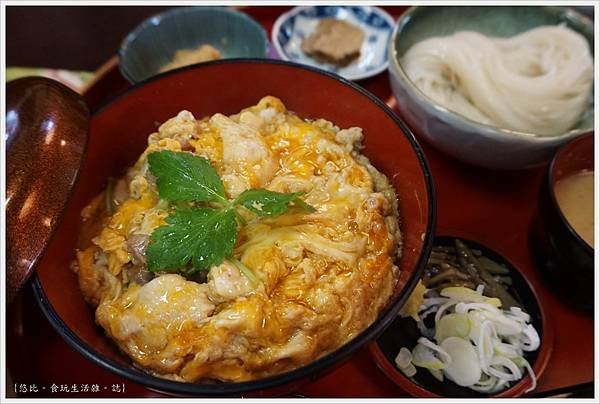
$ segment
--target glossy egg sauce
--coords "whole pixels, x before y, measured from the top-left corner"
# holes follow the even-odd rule
[[[342,346],[371,324],[392,295],[399,276],[399,270],[395,263],[401,244],[395,191],[385,176],[377,171],[361,153],[363,133],[360,128],[341,129],[324,120],[308,121],[288,111],[282,101],[274,97],[264,97],[259,103],[231,116],[219,114],[198,120],[189,111],[183,111],[160,126],[158,132],[149,135],[147,148],[136,163],[120,181],[126,190],[112,212],[105,212],[104,196],[97,197],[83,212],[86,243],[81,243],[73,269],[78,273],[80,287],[87,301],[96,308],[96,321],[106,333],[138,366],[159,377],[189,382],[222,381],[238,382],[265,377],[303,366]],[[237,242],[232,255],[253,273],[259,284],[252,286],[236,267],[226,261],[207,270],[204,280],[186,277],[179,273],[151,273],[147,270],[141,246],[157,228],[164,225],[169,207],[160,201],[154,177],[148,172],[148,153],[162,150],[183,151],[208,159],[223,182],[227,197],[232,199],[249,188],[263,188],[277,192],[302,192],[304,201],[315,208],[313,213],[292,212],[273,218],[257,218],[250,212],[240,211],[247,223],[238,229]]]

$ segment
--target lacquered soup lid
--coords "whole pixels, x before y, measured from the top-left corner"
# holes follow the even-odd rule
[[[89,122],[89,111],[82,97],[57,81],[41,77],[27,77],[6,83],[6,94],[5,138],[6,146],[6,197],[5,201],[6,227],[6,292],[9,303],[34,271],[61,220],[62,215],[67,206],[81,166],[87,145]]]

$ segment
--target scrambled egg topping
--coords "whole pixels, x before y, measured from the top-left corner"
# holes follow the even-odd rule
[[[398,278],[398,267],[394,264],[401,239],[398,225],[396,196],[386,177],[377,171],[360,152],[362,137],[361,128],[340,129],[325,120],[307,121],[288,111],[279,99],[267,96],[256,105],[230,117],[220,114],[197,121],[189,111],[182,111],[149,136],[147,148],[123,179],[125,192],[115,196],[118,209],[111,215],[105,213],[101,197],[97,198],[82,212],[85,221],[103,214],[101,229],[87,248],[78,252],[74,270],[78,273],[81,290],[90,304],[96,306],[96,321],[127,355],[143,368],[161,377],[190,382],[206,380],[243,381],[280,373],[306,364],[346,343],[373,322],[392,294]],[[153,274],[146,270],[144,253],[150,234],[166,221],[168,205],[158,198],[155,181],[148,168],[147,155],[156,150],[187,151],[209,159],[223,180],[228,198],[234,198],[246,189],[260,187],[279,192],[305,192],[303,199],[317,210],[313,213],[290,213],[274,218],[259,218],[245,211],[248,224],[240,228],[234,256],[254,272],[260,285],[254,286],[233,266],[226,262],[211,269],[201,282],[173,274]]]

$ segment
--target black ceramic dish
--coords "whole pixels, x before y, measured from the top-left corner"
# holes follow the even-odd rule
[[[534,259],[538,268],[548,281],[555,294],[573,306],[588,312],[593,312],[594,306],[594,249],[583,240],[571,226],[561,211],[555,196],[554,187],[557,181],[571,174],[586,170],[594,170],[594,135],[591,133],[575,139],[564,146],[557,152],[549,167],[540,189],[538,205],[539,209],[533,221],[530,232],[530,237]]]
[[[443,383],[434,378],[426,369],[418,368],[415,376],[408,378],[396,368],[395,359],[400,349],[406,347],[411,350],[417,344],[417,340],[422,336],[414,320],[409,317],[405,318],[398,316],[370,348],[379,366],[387,375],[404,389],[415,395],[424,397],[473,398],[487,398],[491,396],[458,385],[446,378]],[[545,325],[541,308],[534,292],[528,282],[518,270],[504,257],[487,247],[476,242],[460,238],[469,248],[481,250],[483,255],[503,265],[511,271],[509,275],[512,279],[512,285],[508,291],[522,306],[525,311],[531,316],[531,323],[539,333],[542,344],[537,351],[526,353],[525,357],[534,369],[542,369],[546,363],[536,364],[539,357],[548,355],[550,346],[544,340],[543,330]],[[518,382],[512,383],[510,387],[494,394],[498,396],[517,396],[531,385],[527,376]],[[434,246],[453,246],[456,237],[448,236],[436,236]]]

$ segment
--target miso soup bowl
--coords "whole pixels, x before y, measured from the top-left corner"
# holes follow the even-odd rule
[[[555,186],[558,181],[570,175],[586,170],[594,171],[594,133],[576,138],[565,145],[557,152],[548,168],[539,193],[538,211],[532,223],[530,235],[532,246],[531,250],[537,267],[552,288],[554,293],[573,306],[586,311],[592,311],[594,302],[594,248],[584,241],[570,224],[559,206],[555,192]]]
[[[153,389],[176,395],[199,396],[269,396],[287,393],[314,379],[349,357],[359,348],[376,338],[394,319],[420,277],[431,247],[435,215],[434,191],[430,172],[422,150],[409,130],[388,107],[364,89],[336,75],[293,63],[260,59],[218,61],[200,64],[161,74],[135,86],[92,115],[86,155],[62,221],[37,269],[34,288],[42,308],[52,324],[71,346],[91,361],[123,377]],[[156,130],[156,126],[186,108],[199,118],[217,113],[233,114],[248,106],[253,105],[265,95],[278,96],[289,109],[304,118],[325,118],[344,128],[358,126],[364,130],[364,153],[375,167],[386,174],[396,189],[399,201],[400,227],[403,234],[402,258],[398,262],[401,274],[393,295],[376,320],[348,343],[302,367],[266,378],[241,383],[187,383],[163,379],[149,374],[134,365],[129,357],[122,354],[94,320],[94,310],[85,303],[76,276],[69,267],[74,257],[78,235],[81,230],[80,211],[105,188],[110,177],[119,177],[145,149],[148,135]]]

